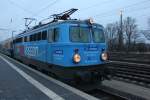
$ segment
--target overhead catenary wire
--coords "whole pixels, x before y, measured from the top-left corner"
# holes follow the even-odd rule
[[[147,17],[146,18],[150,18],[150,15],[144,14],[143,13],[139,15],[135,15],[138,17],[143,18]],[[113,19],[112,21],[112,18],[110,18],[107,20],[107,24],[105,23],[106,26],[108,23],[114,23],[118,21],[117,19],[115,20]],[[101,19],[97,19],[97,21],[101,21]],[[107,18],[108,18],[108,17],[107,16]],[[149,19],[147,19],[147,20],[148,20]]]
[[[100,17],[104,16],[105,18],[105,15],[112,13],[113,11],[117,11],[119,9],[123,9],[121,10],[125,11],[125,9],[131,8],[131,7],[139,5],[145,3],[150,2],[150,0],[146,0],[138,2],[137,2],[133,4],[122,7],[115,9],[105,12],[92,16],[95,17]],[[130,12],[131,12],[131,11],[130,10]],[[110,16],[109,15],[109,17],[110,17]]]
[[[25,8],[12,0],[7,0],[10,4],[18,8],[27,13],[31,15],[31,16],[28,17],[32,18],[33,18],[33,17],[37,19],[37,17],[40,13],[44,12],[44,10],[49,8],[50,7],[51,7],[59,1],[61,0],[55,0],[52,2],[51,2],[44,7],[39,10],[36,12],[34,12],[30,10]]]
[[[39,11],[35,12],[29,10],[23,7],[15,2],[11,0],[8,0],[9,3],[18,8],[31,15],[31,17],[36,17],[42,12],[46,9],[52,6],[58,2],[60,0],[55,0],[49,4],[47,5],[46,6],[46,7],[41,8]]]
[[[105,12],[92,16],[95,17],[99,18],[106,17],[104,18],[108,17],[112,17],[111,16],[107,16],[110,15],[115,16],[114,12],[112,15],[111,13],[115,11],[116,11],[120,12],[118,10],[122,8],[125,9],[124,12],[125,13],[128,9],[138,5],[144,4],[150,1],[150,0],[142,0],[144,1],[136,2],[133,4],[128,5],[123,7],[117,8],[119,9],[114,9],[110,11]],[[7,0],[13,2],[14,4],[12,5],[16,6],[26,12],[31,14],[33,16],[31,17],[36,17],[40,15],[42,12],[47,11],[45,10],[51,7],[57,3],[57,2],[61,0],[55,0],[52,2],[51,0],[51,3],[46,5],[47,6],[43,7],[36,12],[33,12],[19,5],[13,1],[11,0]],[[84,13],[84,9],[87,10],[88,10],[92,8],[99,7],[97,6],[106,4],[111,3],[110,0],[102,2],[98,4],[97,4],[87,7],[86,7],[82,9],[81,8],[81,13],[83,11]],[[133,11],[129,11],[128,13],[136,12],[136,10],[131,10]],[[144,9],[148,9],[150,8],[145,8],[143,9],[142,7],[143,11]]]
[[[145,17],[150,18],[150,15],[144,14],[143,16],[143,12],[142,14],[138,15],[135,16],[142,18],[140,17]],[[107,17],[109,19],[107,21],[111,22],[110,21],[112,22],[113,21],[114,22],[118,20],[116,19],[115,21],[114,19],[112,20],[112,18]],[[101,19],[96,20],[99,21],[103,19]],[[102,17],[105,18],[106,18],[106,17]]]
[[[34,15],[35,13],[23,7],[11,0],[7,0],[10,4],[20,9],[29,14]]]
[[[97,4],[91,5],[93,6],[86,7],[80,10],[80,11],[84,12],[82,11],[86,11],[92,8],[94,8],[98,6],[103,5],[110,3],[111,3],[110,0],[108,0]]]
[[[150,7],[148,6],[146,7],[144,7],[139,9],[133,10],[129,12],[125,11],[126,10],[122,11],[125,13],[129,13],[127,14],[138,12],[138,14],[140,10],[145,10],[150,9]],[[97,17],[100,18],[106,18],[114,16],[117,16],[114,14],[109,14],[109,17],[108,15],[104,15]],[[142,12],[142,14],[143,14],[143,13]]]
[[[12,29],[0,28],[1,31],[10,31]]]
[[[33,17],[37,16],[35,17],[39,16],[40,13],[44,12],[44,10],[49,8],[56,4],[58,1],[61,1],[59,0],[54,0],[54,1],[50,3],[36,12],[32,17]],[[49,19],[49,16],[48,18],[42,19],[42,21]],[[41,22],[40,20],[39,22]]]
[[[54,0],[54,1],[42,8],[36,12],[34,16],[37,16],[45,10],[51,7],[57,3],[57,2],[61,0]]]

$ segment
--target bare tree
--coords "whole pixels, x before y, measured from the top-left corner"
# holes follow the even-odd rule
[[[119,46],[120,42],[119,44],[120,34],[120,23],[118,22],[114,22],[116,23],[111,23],[106,26],[105,30],[108,44],[109,50],[120,50],[118,51],[123,50],[125,50],[125,45],[122,43],[122,46]],[[121,39],[122,39],[123,42],[125,38],[127,42],[126,41],[127,46],[126,47],[127,47],[127,51],[131,49],[130,48],[132,40],[134,41],[133,44],[134,44],[138,36],[138,35],[134,33],[137,33],[137,27],[135,19],[131,18],[132,17],[128,17],[123,21],[122,30],[123,35]]]
[[[148,18],[148,26],[150,30],[150,18]]]
[[[136,33],[137,32],[137,28],[136,21],[134,18],[128,17],[124,20],[124,30],[126,34],[127,38],[127,51],[130,50],[131,40],[132,35]]]
[[[133,44],[136,44],[137,39],[140,37],[140,34],[136,33],[131,36],[131,37],[133,40]]]
[[[108,23],[105,29],[107,41],[109,48],[109,49],[113,50],[111,49],[114,49],[114,40],[116,40],[117,36],[116,38],[117,28],[117,24],[115,23],[110,23],[109,25]]]

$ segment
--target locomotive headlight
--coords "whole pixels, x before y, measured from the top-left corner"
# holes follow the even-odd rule
[[[105,52],[104,51],[101,55],[101,59],[104,61],[108,60],[108,54]]]
[[[73,57],[73,61],[76,63],[79,63],[81,59],[80,55],[79,54],[75,54]]]
[[[94,22],[93,18],[89,18],[88,21],[90,24],[93,24]]]

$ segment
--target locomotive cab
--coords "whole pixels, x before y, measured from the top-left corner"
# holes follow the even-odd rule
[[[53,51],[48,55],[51,55],[49,61],[51,61],[57,65],[62,65],[65,67],[71,67],[84,66],[104,64],[107,61],[108,57],[106,51],[106,45],[104,32],[102,26],[98,24],[93,24],[89,25],[87,22],[75,21],[67,21],[67,22],[59,26],[61,26],[62,27],[57,27],[52,30],[49,30],[49,44],[51,48],[49,48]],[[63,27],[68,27],[64,29]]]
[[[53,50],[49,52],[48,61],[49,63],[53,63],[58,68],[62,68],[61,72],[62,71],[65,70],[65,74],[64,74],[60,76],[66,75],[65,77],[71,76],[72,77],[76,76],[76,75],[81,77],[82,75],[82,79],[86,79],[83,77],[90,76],[91,76],[91,73],[96,73],[94,72],[101,74],[100,76],[104,75],[104,69],[105,71],[104,65],[106,62],[108,58],[108,56],[106,50],[106,45],[104,31],[103,27],[101,25],[93,23],[94,24],[90,24],[85,21],[70,20],[69,22],[68,20],[57,27],[52,30],[54,31],[49,31],[49,40],[51,40],[54,42],[50,42],[49,45],[49,50]]]

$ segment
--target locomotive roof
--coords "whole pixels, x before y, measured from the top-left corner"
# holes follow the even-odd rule
[[[53,26],[66,23],[69,24],[88,24],[87,20],[77,20],[73,19],[75,20],[66,20],[55,22],[51,22],[44,24],[40,24],[33,27],[17,35],[17,37],[21,35],[29,33],[35,30],[38,30],[44,28],[44,27]],[[93,25],[98,26],[100,27],[104,27],[102,25],[95,23],[91,24]]]
[[[64,23],[73,24],[87,24],[87,21],[85,20],[63,20],[65,21],[55,22],[51,24],[60,24]],[[102,25],[94,23],[93,22],[94,25],[98,25],[102,27]]]

